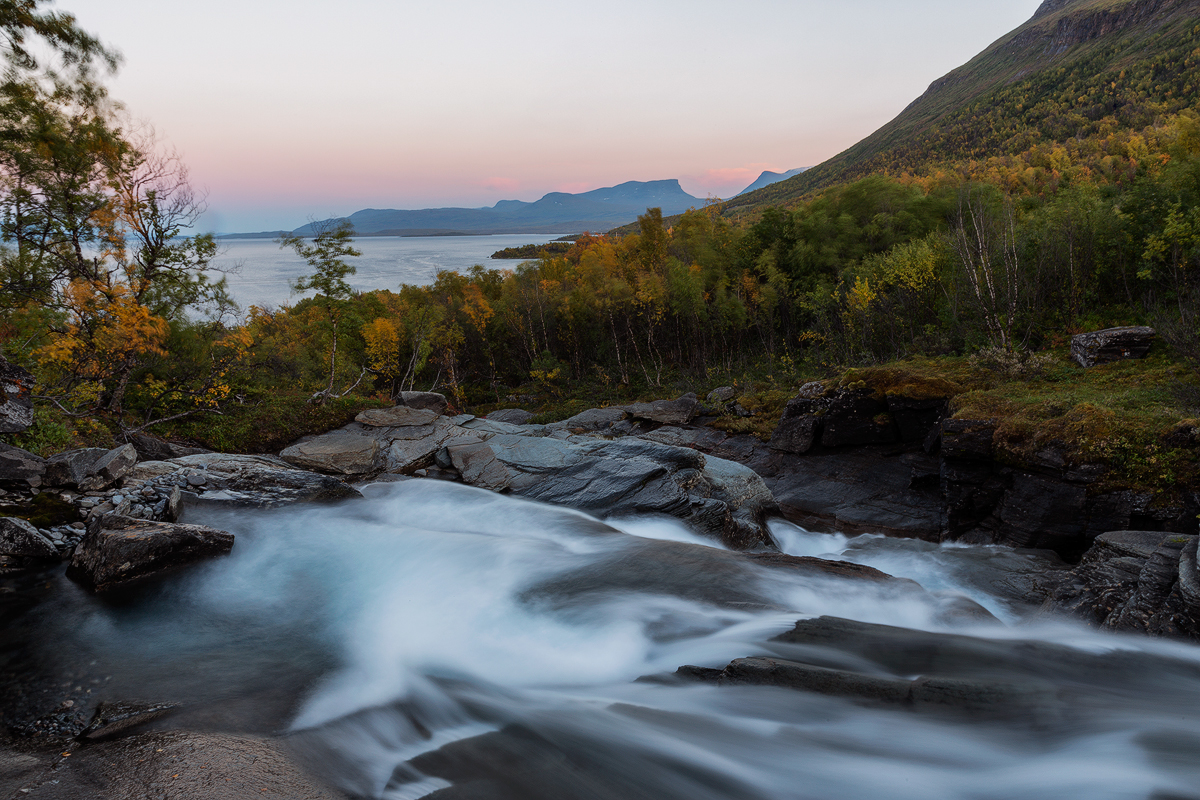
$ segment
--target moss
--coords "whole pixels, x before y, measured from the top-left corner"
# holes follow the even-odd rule
[[[75,506],[50,493],[43,492],[33,497],[29,505],[14,505],[10,504],[0,505],[0,516],[15,517],[26,520],[38,528],[46,528],[73,523],[81,519]]]

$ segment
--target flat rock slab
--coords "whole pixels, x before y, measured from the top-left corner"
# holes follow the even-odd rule
[[[45,460],[38,456],[25,450],[5,443],[0,443],[0,481],[11,482],[36,480],[40,481],[45,471]]]
[[[1145,326],[1125,326],[1074,335],[1071,342],[1071,354],[1073,359],[1083,367],[1090,367],[1100,364],[1129,359],[1145,358],[1155,338],[1155,330]]]
[[[69,576],[99,593],[125,588],[174,570],[230,551],[234,541],[233,534],[205,526],[136,520],[107,514],[80,542],[68,570]]]
[[[327,502],[362,497],[358,491],[335,477],[295,468],[285,461],[271,456],[207,453],[181,457],[165,462],[143,462],[126,478],[126,484],[150,477],[178,474],[189,480],[187,501],[199,504],[254,507],[273,507],[299,502]]]
[[[380,448],[378,440],[373,437],[360,435],[347,431],[334,431],[288,447],[279,454],[282,459],[293,465],[326,473],[349,475],[368,474],[378,470],[380,463]]]
[[[1092,561],[1117,557],[1130,557],[1144,560],[1150,557],[1166,539],[1179,535],[1160,531],[1109,531],[1096,537],[1092,547],[1084,556],[1085,560]]]
[[[401,405],[412,408],[430,410],[437,414],[444,414],[448,406],[447,398],[442,394],[433,392],[405,391],[398,396]]]
[[[695,393],[690,393],[673,400],[659,400],[646,403],[636,403],[629,407],[630,416],[636,419],[643,419],[664,424],[675,425],[685,424],[689,422],[699,413],[700,404]]]
[[[487,419],[489,420],[516,425],[523,425],[529,422],[535,415],[528,411],[518,408],[511,409],[502,409],[494,411],[487,415]]]
[[[440,415],[432,410],[402,406],[396,406],[388,409],[369,409],[359,413],[354,420],[360,424],[372,427],[397,427],[429,425]]]

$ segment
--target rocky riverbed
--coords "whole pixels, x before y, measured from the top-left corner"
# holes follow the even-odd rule
[[[570,686],[637,686],[599,691],[674,730],[680,707],[647,692],[706,700],[686,712],[706,719],[700,752],[730,745],[718,728],[744,726],[716,709],[729,692],[786,691],[830,709],[858,708],[953,738],[964,721],[1001,726],[1020,739],[1027,724],[1070,742],[1079,719],[1108,719],[1111,704],[1080,701],[1089,690],[1105,698],[1139,669],[1162,673],[1133,691],[1152,717],[1163,681],[1187,696],[1200,692],[1193,645],[1131,646],[1139,655],[1107,660],[1070,644],[1049,645],[1041,627],[1056,619],[1181,642],[1198,639],[1200,611],[1193,509],[1150,508],[1138,497],[1088,493],[1095,471],[1046,462],[1026,471],[991,462],[988,422],[946,419],[944,403],[887,398],[810,386],[801,391],[770,443],[722,433],[702,424],[729,399],[720,394],[592,410],[552,425],[529,425],[525,412],[448,416],[439,396],[409,395],[399,407],[365,412],[343,429],[296,442],[275,456],[185,452],[152,440],[40,458],[11,447],[0,447],[0,499],[14,515],[0,520],[6,747],[0,762],[0,791],[35,797],[392,797],[575,797],[589,785],[601,796],[791,796],[772,779],[761,785],[721,768],[714,791],[678,795],[705,768],[687,756],[674,767],[648,766],[664,755],[585,735],[559,700],[539,719],[534,694]],[[609,772],[588,747],[642,764],[640,788]],[[1183,784],[1173,768],[1160,770],[1164,788]],[[1085,627],[1052,634],[1083,642]],[[527,642],[524,656],[496,634]]]

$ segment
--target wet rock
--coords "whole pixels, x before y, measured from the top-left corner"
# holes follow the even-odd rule
[[[821,431],[821,418],[810,415],[795,416],[789,417],[786,412],[773,433],[768,445],[771,449],[786,453],[801,454],[808,452],[820,439]]]
[[[943,458],[969,460],[990,460],[992,456],[992,445],[996,423],[991,420],[944,419],[940,424],[940,451]]]
[[[132,444],[125,444],[106,453],[97,460],[89,471],[90,475],[78,484],[80,488],[85,490],[96,490],[105,488],[114,484],[132,469],[138,462],[137,452]]]
[[[41,481],[45,471],[45,460],[34,454],[17,447],[0,442],[0,482],[20,482]]]
[[[1083,367],[1091,367],[1095,365],[1134,358],[1145,358],[1155,338],[1155,330],[1145,326],[1125,326],[1074,335],[1071,342],[1071,357]]]
[[[444,414],[448,406],[447,398],[442,394],[433,392],[405,391],[398,396],[399,404],[411,408],[429,410],[439,415]]]
[[[23,558],[58,560],[59,554],[55,544],[45,536],[31,523],[22,519],[11,517],[0,517],[0,555]]]
[[[51,456],[46,463],[46,471],[43,479],[46,485],[56,487],[79,487],[89,476],[93,475],[97,464],[109,451],[102,448],[82,448],[70,450]]]
[[[376,438],[345,431],[335,431],[289,446],[280,453],[281,458],[291,464],[305,468],[332,474],[357,475],[373,473],[380,468],[380,446]]]
[[[23,432],[33,424],[34,416],[31,393],[35,381],[33,375],[23,368],[8,361],[0,355],[0,433],[10,434]]]
[[[101,702],[97,708],[90,723],[77,738],[83,741],[101,741],[127,735],[138,727],[166,716],[179,707],[176,703],[163,703],[155,704],[116,702]]]
[[[897,433],[886,403],[874,397],[868,389],[843,391],[830,399],[822,419],[821,445],[828,447],[890,443],[897,440]]]
[[[206,559],[229,552],[233,545],[233,534],[204,526],[141,521],[113,514],[99,517],[77,548],[68,570],[68,576],[99,593],[125,588]]]
[[[886,401],[887,409],[895,423],[901,442],[923,442],[947,414],[948,402],[947,398],[929,398],[917,399],[896,395],[888,395]]]
[[[1115,630],[1146,631],[1150,626],[1152,619],[1165,605],[1178,579],[1180,556],[1185,546],[1196,540],[1194,536],[1172,535],[1164,538],[1155,549],[1145,560],[1137,578],[1136,587],[1126,602],[1105,619],[1104,626]]]
[[[669,425],[679,425],[688,423],[699,413],[700,405],[696,395],[692,393],[688,393],[674,400],[658,400],[647,403],[634,403],[629,409],[630,416],[637,419],[642,419]]]
[[[159,463],[169,465],[170,471],[164,474],[158,465],[151,467],[161,480],[171,476],[186,485],[188,473],[202,472],[206,479],[202,487],[191,487],[187,501],[206,505],[272,507],[299,502],[330,502],[362,496],[358,491],[335,477],[297,469],[281,459],[269,456],[206,453],[183,457]]]
[[[511,409],[502,409],[489,413],[486,419],[490,420],[515,425],[523,425],[529,422],[535,415],[528,411],[517,408]]]

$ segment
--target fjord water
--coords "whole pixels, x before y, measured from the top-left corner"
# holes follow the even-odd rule
[[[1042,620],[993,589],[1040,567],[1040,556],[1006,550],[811,533],[778,521],[772,531],[787,552],[866,563],[925,584],[927,593],[905,584],[829,578],[751,563],[669,520],[648,518],[607,521],[445,482],[406,481],[367,487],[365,500],[330,506],[190,516],[227,529],[238,536],[232,555],[201,566],[128,603],[104,604],[67,584],[41,610],[47,645],[61,658],[89,661],[109,679],[103,691],[115,697],[186,702],[178,724],[283,732],[302,761],[359,798],[418,798],[440,791],[449,798],[856,798],[963,799],[1200,797],[1200,647],[1106,634],[1061,621]],[[741,656],[771,655],[887,677],[907,678],[863,657],[852,644],[802,648],[770,640],[802,619],[824,615],[925,631],[967,634],[1018,659],[1050,646],[1071,669],[1042,671],[1039,680],[1069,699],[1059,707],[999,716],[924,713],[784,688],[638,680],[672,673],[683,664],[720,667]],[[989,608],[1004,624],[946,613],[966,595]],[[1029,677],[1000,657],[989,673],[995,681]]]
[[[382,289],[396,290],[400,284],[423,285],[432,283],[439,270],[466,272],[475,264],[490,267],[515,267],[520,261],[490,259],[491,254],[506,247],[545,243],[557,238],[558,234],[499,234],[495,235],[408,237],[359,237],[353,244],[363,255],[347,260],[358,270],[348,281],[354,288],[363,291]],[[219,241],[220,253],[213,261],[214,275],[226,274],[232,297],[244,310],[252,304],[261,307],[274,307],[295,302],[300,298],[291,294],[291,283],[312,270],[293,251],[281,249],[273,239],[224,239]]]

